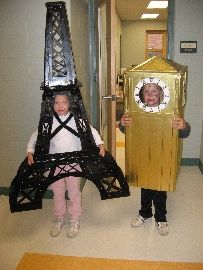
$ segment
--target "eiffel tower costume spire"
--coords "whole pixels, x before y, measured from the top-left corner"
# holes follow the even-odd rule
[[[38,209],[42,208],[42,198],[48,186],[59,179],[70,176],[78,176],[92,181],[97,187],[100,193],[101,199],[106,199],[129,196],[129,188],[127,183],[121,170],[112,156],[107,151],[104,157],[99,156],[99,152],[94,140],[84,107],[80,90],[81,85],[77,82],[72,50],[67,16],[64,2],[48,2],[46,5],[47,9],[45,39],[44,72],[44,82],[40,88],[43,90],[40,119],[38,129],[38,134],[34,156],[34,164],[29,166],[27,162],[27,158],[22,162],[10,186],[9,200],[11,212],[15,212]],[[51,138],[62,128],[67,127],[65,122],[60,122],[60,127],[51,134],[53,118],[53,108],[54,94],[57,92],[65,92],[68,96],[73,116],[76,124],[77,130],[74,135],[80,138],[82,150],[71,152],[53,154],[49,154],[50,142]],[[64,168],[56,175],[54,170],[59,166]],[[80,170],[71,164],[79,164]],[[71,165],[68,170],[65,169],[66,165]]]

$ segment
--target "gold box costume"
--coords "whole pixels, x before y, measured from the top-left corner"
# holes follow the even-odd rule
[[[182,149],[182,140],[178,137],[179,132],[171,126],[172,120],[176,117],[183,117],[186,98],[187,67],[178,64],[170,60],[167,60],[160,57],[153,57],[143,63],[126,71],[124,77],[125,113],[131,116],[132,124],[126,128],[126,174],[128,183],[142,188],[163,191],[175,191],[177,178],[179,173]],[[159,85],[163,91],[161,100],[159,106],[151,107],[144,103],[141,97],[142,86],[149,83],[154,83]]]

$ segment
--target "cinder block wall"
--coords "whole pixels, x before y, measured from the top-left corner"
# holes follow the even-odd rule
[[[200,158],[201,131],[203,116],[203,90],[202,92],[203,78],[202,74],[203,66],[203,1],[199,0],[175,0],[175,12],[174,35],[174,61],[184,65],[188,65],[188,76],[187,99],[187,103],[185,113],[185,117],[190,123],[192,128],[191,132],[190,137],[184,140],[183,151],[183,157],[188,158]],[[197,41],[197,53],[180,53],[180,41]]]
[[[202,167],[203,165],[203,120],[202,122],[202,126],[201,139],[200,153],[200,160]]]

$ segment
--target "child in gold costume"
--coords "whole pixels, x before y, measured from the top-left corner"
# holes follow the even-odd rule
[[[153,216],[152,211],[152,202],[155,209],[154,217],[156,222],[156,226],[160,235],[166,235],[169,233],[168,222],[167,224],[166,213],[167,213],[166,209],[167,191],[161,191],[149,189],[141,188],[141,208],[136,218],[132,220],[131,225],[134,227],[138,227],[142,226],[145,222],[150,221],[151,217]],[[146,84],[143,90],[143,99],[146,104],[150,103],[150,107],[154,104],[158,102],[159,96],[160,93],[158,89],[151,84],[151,87]],[[190,133],[190,126],[184,119],[180,117],[176,117],[172,122],[172,127],[179,130],[179,138],[187,138]],[[124,114],[121,119],[119,124],[119,128],[121,132],[125,133],[125,126],[133,125],[133,123],[130,116]],[[155,89],[153,91],[149,89]]]

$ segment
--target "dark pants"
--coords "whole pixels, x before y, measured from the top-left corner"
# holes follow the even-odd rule
[[[152,201],[155,208],[155,212],[154,217],[157,223],[158,222],[166,222],[166,213],[167,213],[166,209],[166,205],[167,193],[164,191],[159,191],[141,188],[141,209],[139,212],[140,215],[145,218],[149,218],[153,216],[152,211]]]

